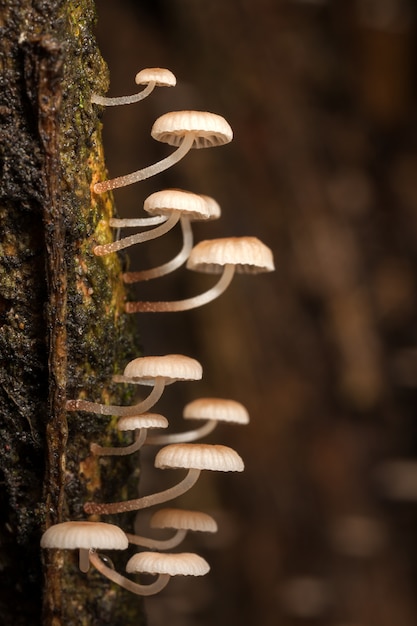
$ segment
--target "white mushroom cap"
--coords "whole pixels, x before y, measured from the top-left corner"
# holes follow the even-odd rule
[[[42,536],[41,541],[41,548],[48,548],[71,549],[127,549],[128,545],[128,539],[124,532],[117,526],[112,524],[100,522],[78,521],[70,521],[53,525],[46,530]]]
[[[137,416],[128,416],[120,418],[117,424],[118,431],[128,431],[140,429],[167,428],[169,424],[167,419],[163,415],[152,413],[144,413]]]
[[[139,357],[129,362],[125,368],[123,376],[127,382],[143,384],[154,384],[155,378],[161,377],[165,379],[166,384],[170,384],[177,381],[198,380],[202,379],[202,367],[198,361],[192,358],[183,355],[172,354],[168,355]]]
[[[136,84],[140,85],[147,84],[151,82],[155,82],[156,86],[164,86],[168,87],[176,85],[176,78],[174,74],[169,70],[164,68],[146,68],[139,71],[136,75],[135,80]]]
[[[226,446],[220,445],[188,443],[169,444],[157,452],[155,459],[155,467],[163,469],[172,468],[181,468],[220,471],[243,471],[244,467],[243,461],[236,451]]]
[[[210,219],[209,207],[206,201],[199,195],[178,189],[166,189],[154,193],[146,198],[143,207],[145,211],[152,215],[169,215],[174,211],[180,212],[191,219]]]
[[[209,220],[212,220],[220,218],[221,214],[221,208],[219,204],[215,199],[210,196],[201,193],[200,197],[204,199],[206,202],[209,213]]]
[[[201,241],[192,250],[186,265],[188,269],[194,270],[207,273],[219,273],[223,271],[225,265],[234,265],[237,272],[244,273],[256,273],[274,271],[274,265],[272,251],[256,237],[232,237]]]
[[[219,146],[229,143],[233,137],[233,132],[229,124],[222,116],[204,111],[186,111],[175,111],[164,114],[155,121],[151,130],[151,134],[154,139],[174,146],[179,146],[182,142],[184,136],[190,134],[195,135],[192,148],[203,148]]]
[[[199,398],[189,403],[184,407],[183,416],[186,419],[203,419],[238,423],[243,424],[249,423],[249,415],[245,407],[240,403],[230,399],[212,398]]]
[[[205,513],[198,511],[193,511],[174,508],[164,508],[155,512],[151,517],[150,524],[151,528],[167,528],[181,530],[188,530],[204,532],[217,532],[217,524],[213,517]]]
[[[180,575],[186,575],[199,576],[207,574],[210,568],[207,562],[201,557],[192,553],[182,553],[174,554],[154,552],[141,552],[131,557],[126,566],[127,573],[144,572],[151,574],[167,574],[171,576]]]

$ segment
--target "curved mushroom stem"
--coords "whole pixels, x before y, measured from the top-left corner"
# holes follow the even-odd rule
[[[129,246],[153,239],[163,235],[175,226],[180,219],[181,213],[177,211],[173,211],[169,217],[165,222],[151,230],[134,234],[108,244],[94,246],[93,253],[98,256],[101,256],[116,252]]]
[[[89,549],[85,548],[80,548],[79,551],[79,570],[85,573],[89,571],[90,562],[89,559]]]
[[[185,529],[178,529],[172,537],[168,539],[164,540],[159,540],[148,538],[133,534],[126,533],[129,543],[148,548],[156,550],[165,550],[173,548],[177,546],[182,542],[186,535],[188,531]]]
[[[112,503],[98,503],[88,502],[84,504],[84,511],[88,514],[112,514],[142,509],[150,507],[173,499],[189,490],[197,481],[201,471],[200,469],[190,468],[184,479],[174,486],[163,491],[136,499]]]
[[[90,445],[90,449],[93,454],[103,456],[109,456],[118,455],[122,456],[131,454],[137,451],[141,448],[145,441],[147,436],[147,428],[136,429],[136,434],[135,441],[131,445],[118,447],[102,447],[97,444],[93,443]]]
[[[217,420],[208,420],[203,425],[198,428],[180,433],[174,433],[162,435],[157,435],[149,436],[146,441],[147,444],[160,445],[167,445],[173,443],[186,443],[194,441],[206,436],[212,432],[216,427],[218,423]]]
[[[134,582],[108,567],[103,562],[97,552],[91,550],[89,553],[89,558],[92,565],[104,576],[125,589],[138,595],[145,596],[154,595],[163,589],[167,584],[170,578],[170,574],[159,574],[156,580],[152,583],[148,585],[142,585]]]
[[[149,301],[127,302],[125,306],[126,313],[149,312],[174,312],[183,311],[199,307],[212,301],[224,292],[231,282],[235,272],[235,266],[231,264],[225,264],[221,278],[212,288],[200,295],[190,298],[178,301],[164,302],[165,301],[155,302]]]
[[[158,215],[154,216],[141,218],[112,218],[108,221],[110,226],[116,228],[144,227],[151,226],[155,226],[163,223],[167,221],[167,216],[163,215]]]
[[[154,386],[150,394],[141,402],[135,405],[128,406],[106,405],[81,399],[75,400],[67,400],[66,405],[66,410],[71,411],[81,411],[90,412],[103,415],[128,416],[133,416],[148,411],[159,399],[161,397],[165,387],[165,377],[156,377]]]
[[[182,159],[192,147],[194,140],[194,133],[187,133],[184,137],[181,143],[176,150],[167,157],[156,163],[127,175],[96,183],[93,188],[94,192],[98,194],[134,183],[151,177],[167,169]]]
[[[156,81],[150,81],[144,89],[140,92],[129,96],[113,97],[104,97],[97,94],[92,94],[91,99],[92,103],[101,105],[106,106],[114,106],[135,103],[140,101],[144,99],[151,94],[154,89],[156,85]]]

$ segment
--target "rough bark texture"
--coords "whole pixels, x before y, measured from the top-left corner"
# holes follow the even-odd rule
[[[92,33],[96,13],[91,0],[55,1],[8,0],[0,3],[0,432],[1,439],[0,456],[0,614],[2,625],[51,624],[125,624],[131,619],[140,624],[140,600],[112,586],[98,574],[80,575],[75,554],[50,551],[41,556],[38,542],[45,527],[64,520],[85,518],[81,505],[90,496],[119,499],[126,490],[126,479],[132,470],[128,463],[99,462],[88,454],[91,440],[106,440],[105,429],[110,420],[65,412],[65,398],[83,395],[91,399],[127,400],[109,381],[136,352],[123,309],[124,294],[119,281],[119,261],[95,258],[92,253],[92,242],[109,240],[111,234],[104,220],[114,210],[111,201],[91,196],[91,181],[103,176],[100,111],[90,103],[91,91],[105,92],[109,78]]]

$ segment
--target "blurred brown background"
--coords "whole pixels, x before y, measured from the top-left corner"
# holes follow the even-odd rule
[[[111,178],[157,161],[170,151],[151,139],[149,132],[155,117],[171,109],[204,109],[224,115],[234,129],[235,140],[226,147],[191,152],[181,163],[154,179],[114,193],[120,216],[137,215],[147,194],[165,187],[178,187],[213,196],[222,205],[222,219],[194,228],[196,239],[247,234],[257,236],[274,250],[276,273],[236,277],[227,294],[203,308],[182,314],[137,315],[137,324],[146,354],[183,353],[199,359],[205,368],[203,382],[172,385],[157,408],[175,423],[185,402],[203,395],[235,398],[246,405],[252,418],[249,427],[223,426],[209,440],[233,446],[245,458],[244,475],[205,476],[183,503],[214,513],[221,529],[216,537],[193,537],[185,547],[204,554],[213,569],[205,579],[172,581],[162,594],[146,601],[150,626],[229,626],[289,626],[300,624],[343,626],[415,626],[417,622],[416,589],[417,483],[414,461],[417,451],[415,404],[417,379],[416,322],[417,162],[416,137],[416,4],[406,0],[130,0],[97,0],[99,42],[111,73],[110,96],[135,92],[134,75],[143,67],[166,66],[176,74],[178,83],[174,89],[159,89],[140,105],[106,110],[103,117],[107,165]],[[200,292],[214,280],[182,269],[171,276],[132,288],[132,299],[176,299]],[[145,244],[128,255],[131,269],[142,269],[166,260],[181,246],[178,229],[159,242]],[[143,492],[159,485],[148,456],[143,456]]]

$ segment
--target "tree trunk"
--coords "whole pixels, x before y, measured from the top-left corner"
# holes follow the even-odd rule
[[[119,260],[93,257],[92,243],[111,239],[106,219],[113,211],[112,201],[91,195],[91,183],[103,176],[104,166],[101,139],[100,109],[90,103],[91,91],[105,92],[109,78],[92,32],[96,12],[92,0],[3,0],[0,4],[0,178],[0,378],[0,467],[2,487],[0,493],[0,612],[2,624],[17,626],[29,623],[51,625],[140,623],[142,607],[139,599],[110,584],[97,573],[81,574],[77,568],[77,556],[71,552],[46,551],[42,556],[39,546],[42,531],[51,524],[67,520],[85,519],[83,502],[93,497],[116,500],[132,471],[129,462],[98,461],[88,453],[91,440],[104,443],[112,438],[107,428],[112,419],[65,412],[65,400],[83,394],[90,399],[128,400],[109,382],[113,372],[120,372],[129,358],[137,354],[123,308],[124,294],[119,277]]]

